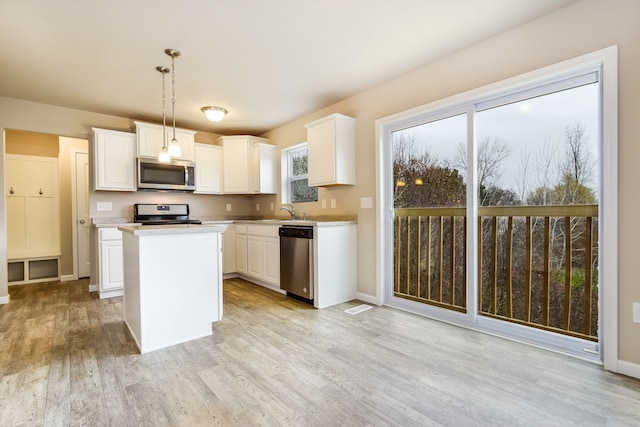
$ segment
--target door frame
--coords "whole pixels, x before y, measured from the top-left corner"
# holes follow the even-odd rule
[[[491,97],[528,85],[533,82],[557,78],[589,68],[599,67],[601,71],[601,84],[600,171],[600,230],[599,269],[600,283],[606,283],[602,290],[599,309],[599,341],[600,357],[606,370],[618,372],[618,278],[617,274],[618,252],[618,224],[617,220],[618,198],[617,172],[618,152],[617,124],[618,120],[617,45],[607,48],[482,87],[376,120],[376,187],[377,199],[376,210],[377,246],[376,251],[377,303],[381,305],[388,304],[390,299],[389,290],[393,283],[393,195],[389,188],[393,178],[391,159],[391,131],[401,126],[408,124],[418,116],[449,109],[461,108],[465,104],[476,103],[481,99]],[[476,316],[460,316],[456,313],[442,319],[476,330],[492,333],[489,329],[478,326]],[[471,269],[468,275],[475,275],[476,260],[466,259]],[[559,352],[563,349],[553,348]]]

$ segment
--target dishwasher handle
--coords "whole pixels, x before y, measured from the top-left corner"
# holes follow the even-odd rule
[[[313,227],[303,226],[284,226],[279,228],[279,236],[282,237],[296,238],[305,239],[313,239]]]

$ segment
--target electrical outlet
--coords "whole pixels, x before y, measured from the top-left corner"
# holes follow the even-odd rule
[[[334,209],[336,208],[336,199],[331,199],[331,208]]]
[[[112,202],[97,202],[97,207],[96,205],[97,211],[112,211]]]
[[[633,322],[638,323],[640,323],[640,303],[636,302],[634,302],[633,305]]]
[[[230,204],[226,204],[226,209],[227,211],[231,211],[232,209],[232,205]]]
[[[370,197],[362,197],[361,200],[361,208],[365,209],[369,209],[373,207],[372,200],[372,198]]]
[[[321,205],[322,209],[326,209],[327,205],[326,203],[326,199],[324,199],[321,201]]]
[[[274,209],[274,204],[272,201],[270,204],[270,210],[273,211]]]
[[[260,204],[258,203],[256,203],[256,211],[260,211]]]

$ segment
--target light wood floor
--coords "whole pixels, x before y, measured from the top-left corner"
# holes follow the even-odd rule
[[[552,426],[640,426],[640,381],[604,372],[600,366],[379,306],[354,316],[343,312],[357,302],[320,310],[235,278],[225,282],[223,320],[215,324],[213,336],[140,356],[122,321],[122,298],[102,300],[87,292],[87,281],[25,285],[10,287],[11,303],[0,307],[0,426],[71,425],[228,426],[413,426],[443,425],[448,426]]]

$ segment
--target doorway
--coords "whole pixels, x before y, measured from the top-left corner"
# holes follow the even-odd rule
[[[55,159],[58,165],[58,180],[59,207],[56,212],[60,219],[55,223],[59,225],[55,231],[59,234],[59,242],[56,246],[56,251],[58,276],[61,281],[78,279],[78,245],[75,227],[77,215],[75,205],[77,199],[88,209],[88,140],[28,131],[5,129],[5,152],[36,157],[42,156]],[[85,182],[79,185],[81,196],[76,195],[76,153],[84,154],[84,162],[86,169],[78,178]],[[89,246],[88,242],[84,245],[87,262],[89,258]],[[5,192],[6,196],[10,196],[10,188],[6,188]],[[10,229],[11,225],[7,223],[7,228]],[[85,219],[87,227],[90,223]],[[51,211],[46,214],[51,215]]]

